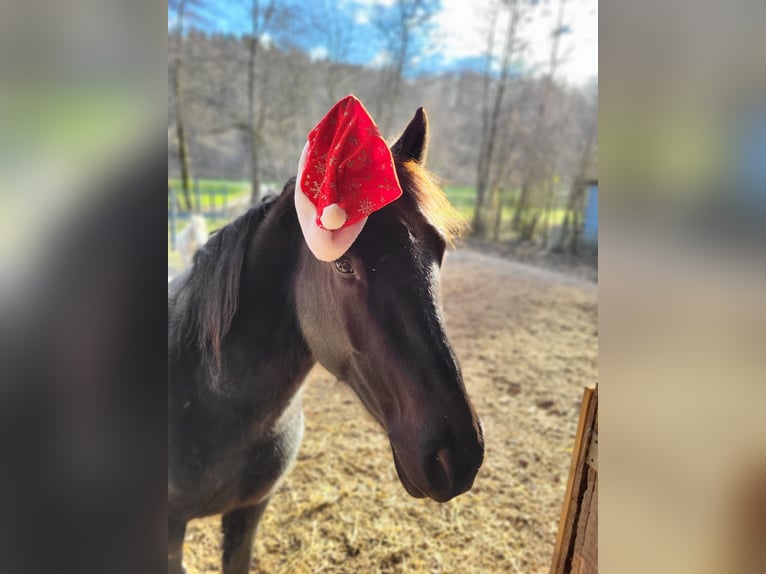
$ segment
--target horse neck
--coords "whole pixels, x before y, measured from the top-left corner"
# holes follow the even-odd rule
[[[303,378],[314,362],[300,328],[295,305],[295,277],[306,248],[298,223],[294,208],[293,190],[291,186],[282,193],[251,237],[243,267],[240,285],[239,307],[224,350],[224,376],[234,377],[239,381],[237,394],[250,395],[260,403],[271,401],[278,403],[288,401],[297,391]]]

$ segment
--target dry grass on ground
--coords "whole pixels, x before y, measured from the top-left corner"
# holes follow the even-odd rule
[[[444,270],[443,297],[448,332],[463,368],[466,384],[485,426],[486,458],[472,491],[446,504],[410,498],[398,481],[387,441],[350,391],[318,366],[310,375],[305,388],[306,431],[299,460],[268,508],[258,533],[253,573],[284,574],[405,572],[410,573],[548,573],[567,476],[583,386],[596,383],[597,328],[595,284],[465,249],[449,254]],[[189,523],[185,547],[188,574],[219,572],[220,557],[219,516]]]

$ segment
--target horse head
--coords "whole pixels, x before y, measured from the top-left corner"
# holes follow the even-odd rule
[[[484,447],[480,421],[466,393],[460,367],[445,332],[439,299],[440,271],[448,241],[455,230],[455,215],[441,190],[433,182],[425,168],[428,134],[426,113],[420,108],[396,143],[390,148],[403,196],[371,214],[349,249],[338,260],[323,262],[304,249],[296,279],[296,305],[304,337],[316,360],[342,381],[348,382],[371,415],[381,424],[388,436],[399,478],[410,495],[444,502],[470,489],[483,459]]]

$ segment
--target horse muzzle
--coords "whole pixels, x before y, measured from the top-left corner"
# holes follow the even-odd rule
[[[417,498],[428,497],[438,502],[446,502],[470,489],[483,460],[484,449],[483,436],[480,423],[476,423],[476,431],[468,436],[456,437],[448,432],[414,441],[397,440],[396,435],[391,436],[392,451],[397,472],[401,482],[409,494]]]

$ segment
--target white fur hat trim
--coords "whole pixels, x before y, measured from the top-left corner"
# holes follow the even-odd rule
[[[297,216],[305,240],[309,248],[315,257],[322,261],[334,261],[346,253],[361,232],[368,218],[365,218],[348,226],[342,227],[346,219],[346,213],[338,204],[332,204],[326,207],[321,215],[322,228],[316,223],[317,215],[316,207],[302,189],[300,183],[309,145],[307,141],[300,158],[294,196]]]

